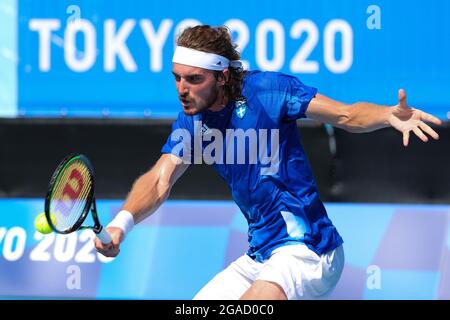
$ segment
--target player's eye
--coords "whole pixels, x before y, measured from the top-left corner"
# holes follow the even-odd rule
[[[199,83],[203,81],[203,77],[200,75],[195,75],[187,77],[187,80],[192,83]]]

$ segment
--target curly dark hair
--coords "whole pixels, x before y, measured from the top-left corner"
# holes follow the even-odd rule
[[[232,60],[240,60],[240,54],[236,49],[237,45],[232,42],[230,30],[225,26],[213,27],[209,25],[198,25],[200,26],[189,27],[185,29],[177,39],[177,45],[188,48],[220,55]],[[234,68],[230,66],[230,79],[225,85],[225,93],[230,100],[234,100],[241,96],[242,84],[243,78],[245,73],[242,68]],[[223,74],[219,71],[216,71],[216,78],[219,78]]]

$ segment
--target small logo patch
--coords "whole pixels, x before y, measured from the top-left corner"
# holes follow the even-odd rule
[[[240,99],[236,100],[236,107],[235,112],[237,116],[241,119],[245,116],[246,110],[247,109],[246,102],[245,98],[238,98]]]

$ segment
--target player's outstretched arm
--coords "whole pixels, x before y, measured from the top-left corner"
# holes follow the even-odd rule
[[[349,105],[341,103],[322,95],[318,94],[311,101],[306,112],[307,117],[322,122],[344,129],[350,132],[358,133],[369,132],[391,126],[402,133],[405,148],[409,142],[410,133],[414,132],[422,141],[427,142],[428,138],[425,133],[437,140],[439,136],[426,122],[438,125],[442,124],[441,120],[416,108],[408,107],[406,100],[406,92],[401,88],[398,93],[398,103],[394,106],[383,106],[364,102],[360,102]]]
[[[187,169],[189,165],[184,163],[178,158],[171,154],[163,154],[154,166],[147,172],[138,178],[134,183],[131,190],[128,195],[122,210],[129,211],[125,214],[131,213],[132,217],[132,221],[124,224],[136,224],[143,220],[155,212],[160,205],[168,198],[171,188]],[[123,228],[112,226],[110,225],[115,225],[114,220],[106,229],[109,233],[112,239],[111,245],[104,245],[96,238],[95,245],[98,251],[104,255],[110,257],[116,257],[120,251],[120,243],[124,240],[125,234]]]

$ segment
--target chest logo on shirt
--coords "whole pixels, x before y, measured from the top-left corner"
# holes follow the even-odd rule
[[[247,109],[246,101],[244,97],[240,97],[242,98],[237,99],[235,105],[236,106],[235,111],[236,115],[241,119],[244,117]]]

